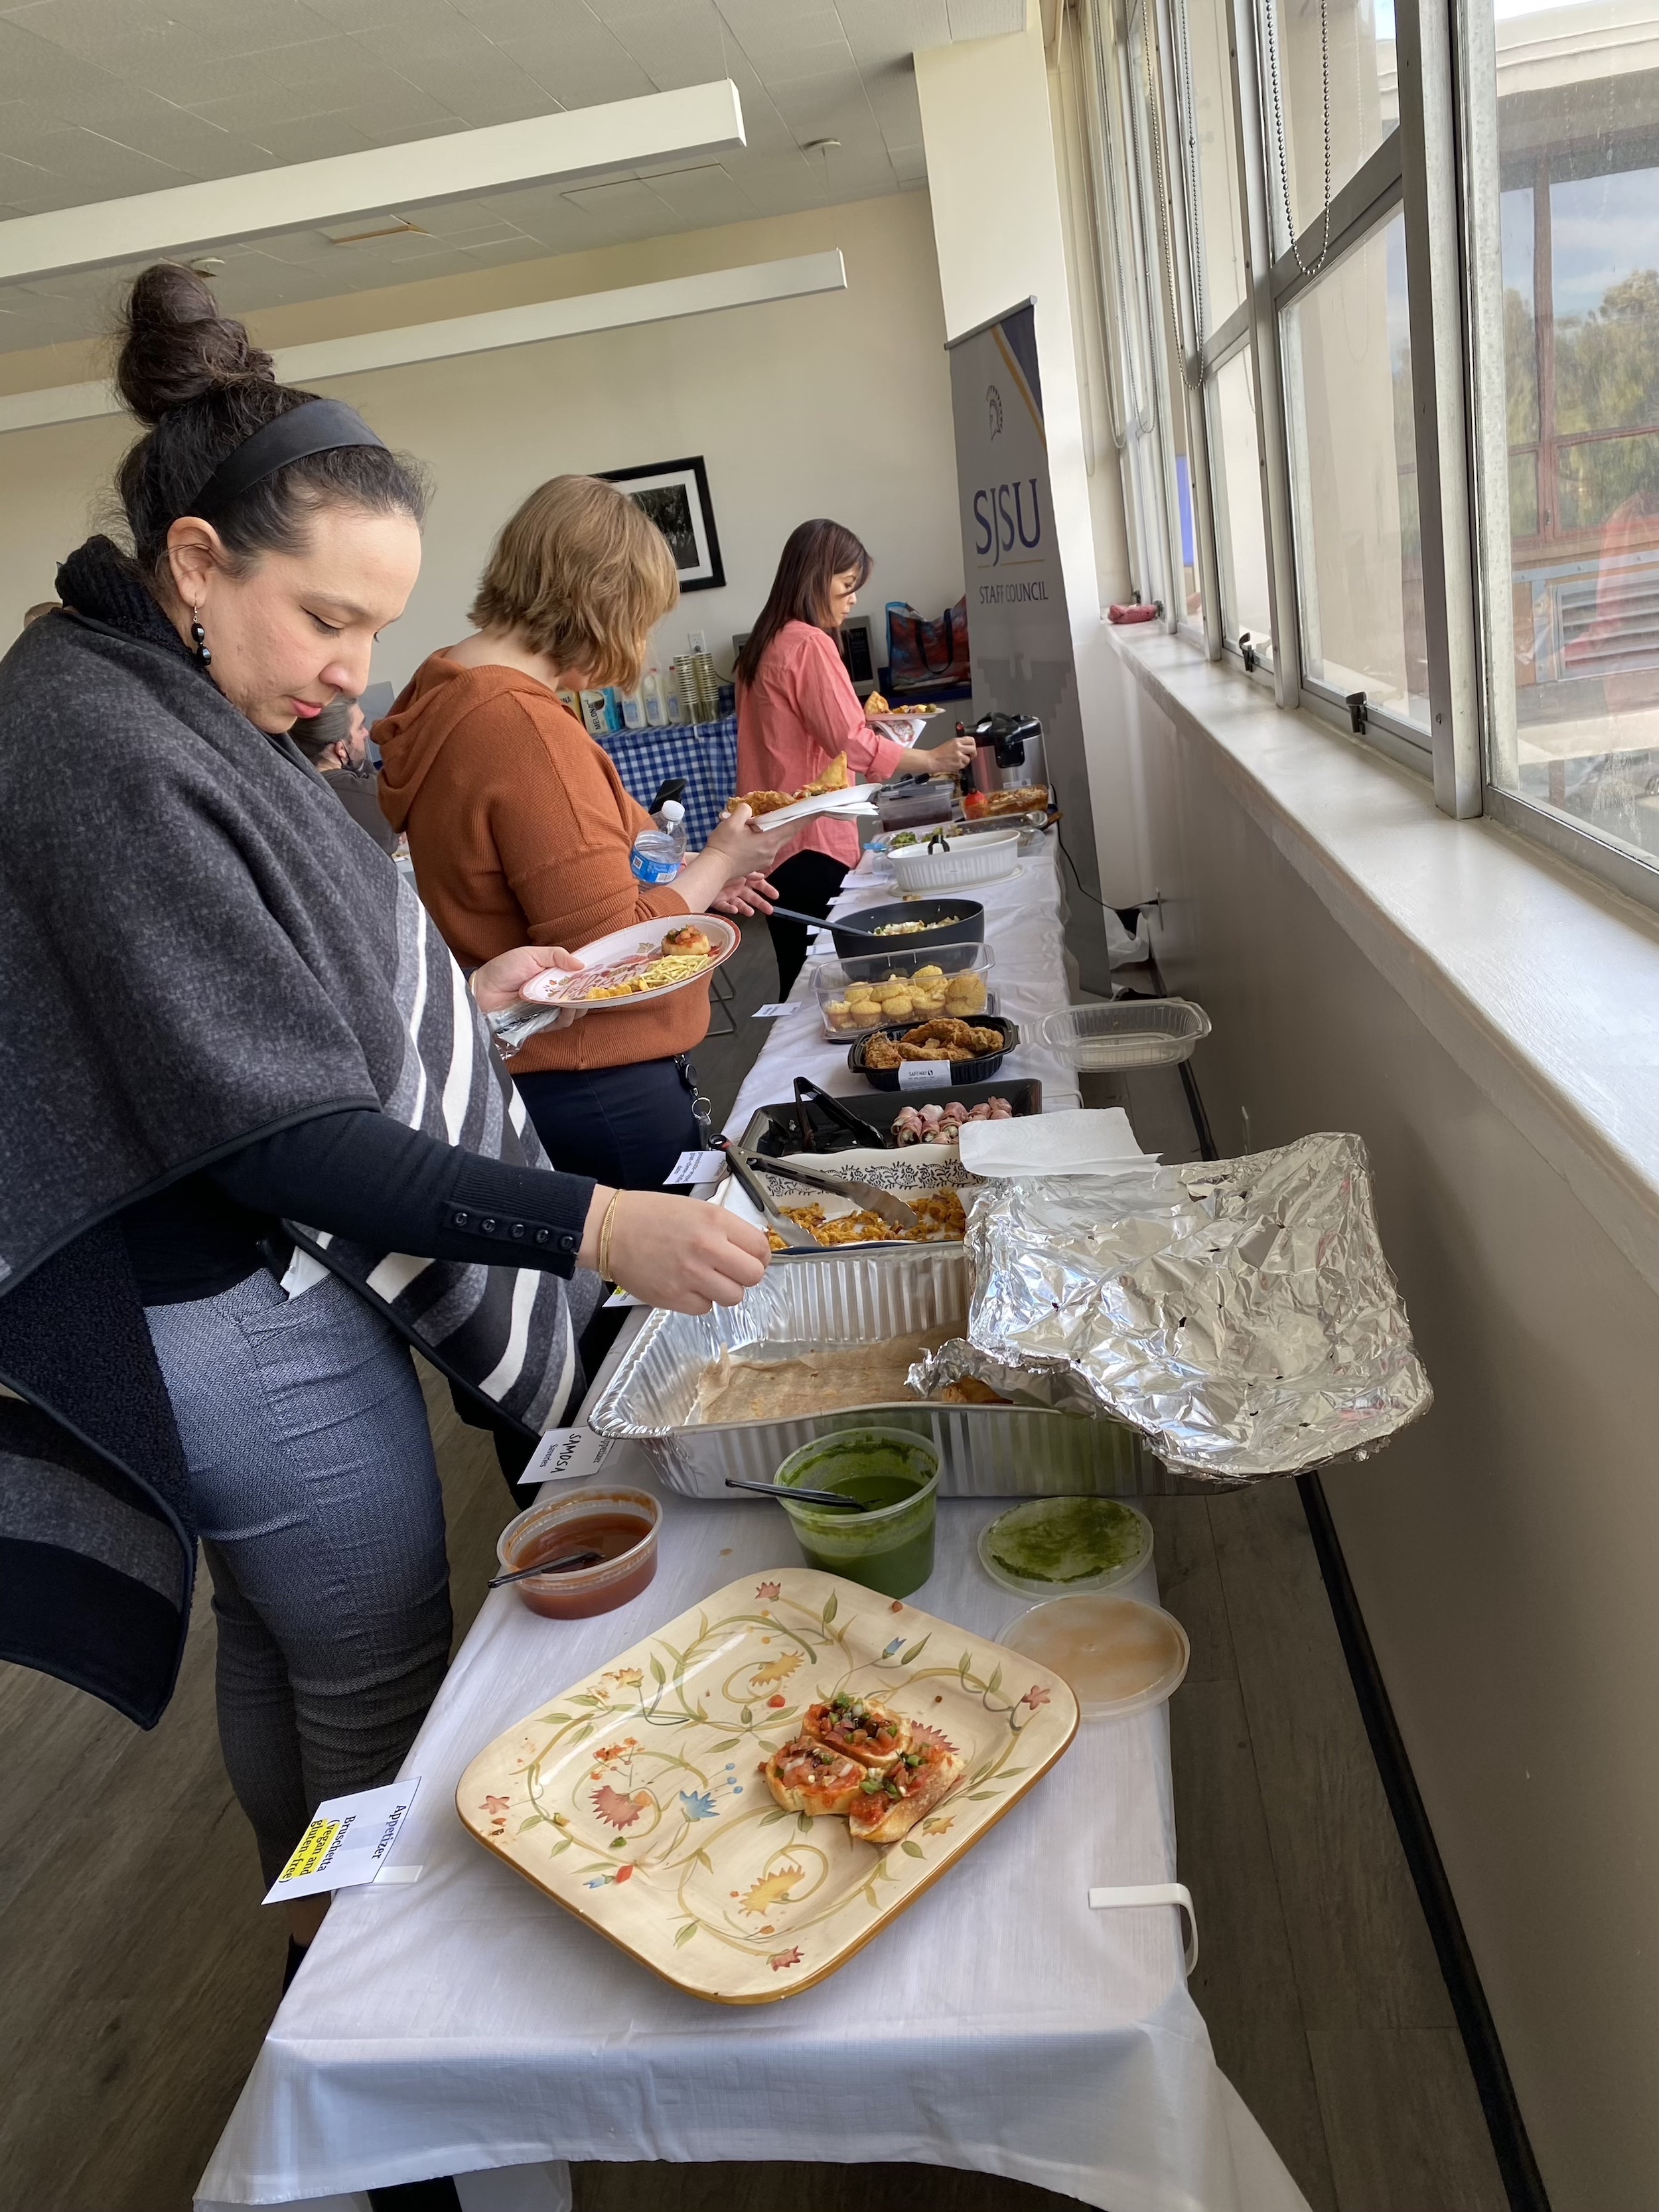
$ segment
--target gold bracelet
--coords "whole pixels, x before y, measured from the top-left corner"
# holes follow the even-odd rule
[[[611,1247],[615,1212],[623,1193],[617,1190],[613,1194],[602,1219],[598,1246],[598,1272],[604,1281],[613,1281],[611,1268]]]

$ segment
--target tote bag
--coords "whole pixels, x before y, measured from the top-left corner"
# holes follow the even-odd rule
[[[907,602],[890,602],[886,607],[890,688],[896,693],[965,686],[971,682],[965,596],[935,621],[925,619]]]

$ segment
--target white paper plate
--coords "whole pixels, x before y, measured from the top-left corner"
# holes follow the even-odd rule
[[[826,813],[858,811],[866,806],[879,786],[875,784],[861,784],[801,799],[753,818],[757,825],[769,829],[798,823]]]
[[[665,916],[653,922],[613,932],[573,952],[581,967],[579,972],[548,969],[523,989],[522,999],[544,1005],[585,1005],[590,1012],[639,1007],[705,980],[737,950],[741,933],[731,921],[716,915],[699,914],[681,917]],[[680,981],[624,996],[589,1000],[583,995],[600,983],[623,981],[662,956],[663,939],[671,931],[695,924],[705,932],[715,950],[705,966]]]

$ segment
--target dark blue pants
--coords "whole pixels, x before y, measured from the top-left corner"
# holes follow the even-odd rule
[[[695,1072],[684,1055],[603,1069],[532,1073],[514,1079],[537,1132],[555,1168],[618,1188],[659,1189],[682,1152],[698,1148],[705,1141],[694,1115]]]

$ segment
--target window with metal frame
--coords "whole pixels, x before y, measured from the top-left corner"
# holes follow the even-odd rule
[[[1586,0],[1525,12],[1510,0],[1469,0],[1464,21],[1465,206],[1472,283],[1488,806],[1651,902],[1659,901],[1659,0]]]
[[[1197,352],[1186,290],[1187,236],[1176,225],[1177,185],[1169,154],[1175,108],[1160,48],[1161,25],[1148,0],[1136,0],[1127,27],[1131,139],[1136,149],[1139,200],[1152,228],[1144,245],[1149,279],[1148,315],[1154,337],[1155,368],[1164,432],[1164,502],[1171,587],[1170,611],[1179,626],[1201,629],[1206,609],[1194,491],[1203,459],[1194,452],[1194,423],[1189,404]]]
[[[1386,714],[1427,733],[1430,714],[1403,217],[1397,208],[1377,225],[1332,256],[1319,274],[1292,296],[1281,318],[1281,349],[1296,545],[1304,684],[1342,702],[1364,701],[1364,720]]]

